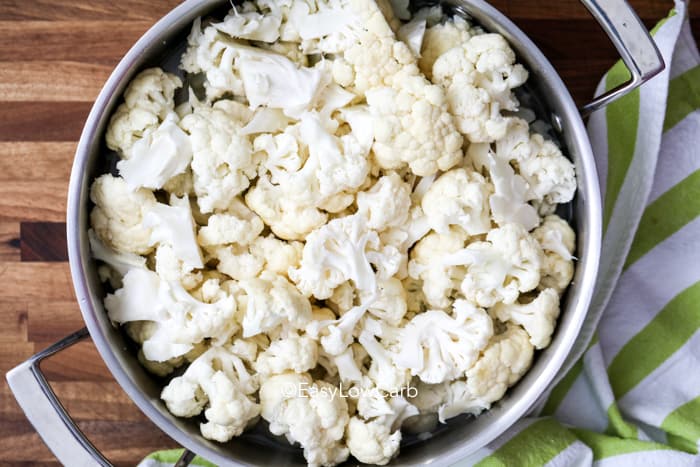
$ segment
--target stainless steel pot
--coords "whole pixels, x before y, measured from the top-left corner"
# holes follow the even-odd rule
[[[174,71],[184,46],[184,40],[194,18],[230,7],[227,0],[188,0],[164,17],[137,42],[115,69],[96,101],[87,121],[78,146],[70,182],[67,217],[69,258],[75,290],[87,328],[77,332],[13,369],[7,375],[9,385],[28,418],[59,460],[69,466],[110,465],[74,424],[47,383],[39,368],[42,359],[89,335],[117,381],[136,404],[158,427],[186,448],[181,465],[186,465],[195,453],[222,465],[305,465],[298,450],[258,434],[248,434],[222,445],[201,437],[197,422],[173,417],[159,399],[161,385],[140,366],[121,331],[112,326],[102,305],[103,292],[87,242],[89,185],[98,170],[105,127],[127,83],[143,67],[158,65]],[[406,443],[393,465],[433,464],[448,465],[463,458],[493,440],[524,415],[546,389],[577,357],[590,336],[582,336],[580,332],[591,298],[599,260],[601,239],[601,209],[598,182],[593,156],[581,116],[565,86],[547,59],[525,34],[503,15],[483,0],[455,0],[451,5],[455,12],[467,14],[487,29],[504,35],[530,72],[530,89],[547,111],[561,141],[577,167],[578,191],[573,207],[573,218],[578,234],[578,259],[575,277],[563,303],[562,312],[551,346],[539,353],[531,370],[498,404],[477,418],[458,417],[428,440]],[[599,108],[635,88],[663,69],[663,60],[643,25],[624,0],[582,0],[609,35],[630,70],[632,78],[627,84],[595,100],[581,109],[584,114]]]

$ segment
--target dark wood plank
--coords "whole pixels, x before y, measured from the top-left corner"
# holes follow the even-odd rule
[[[68,260],[66,237],[66,227],[65,223],[48,222],[22,222],[20,225],[20,237],[21,261],[32,262],[60,262]]]
[[[20,261],[20,256],[19,223],[15,222],[0,222],[0,262]]]
[[[92,104],[87,102],[52,102],[22,101],[20,102],[4,102],[0,108],[0,141],[76,141],[79,137]]]

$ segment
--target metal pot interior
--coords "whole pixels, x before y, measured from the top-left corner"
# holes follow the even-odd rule
[[[70,187],[68,219],[70,256],[76,292],[84,317],[97,348],[118,382],[146,415],[175,440],[213,462],[222,464],[289,465],[306,465],[300,450],[269,434],[263,420],[256,428],[225,444],[211,442],[199,435],[199,419],[181,419],[171,415],[160,400],[160,392],[166,381],[147,373],[136,360],[136,346],[118,329],[111,324],[102,305],[105,290],[98,279],[94,262],[90,258],[87,236],[89,224],[89,186],[95,177],[108,171],[114,173],[117,156],[105,147],[104,132],[110,115],[119,103],[125,86],[136,73],[145,68],[159,66],[186,79],[177,67],[193,20],[200,15],[223,17],[231,4],[226,1],[190,0],[179,7],[153,28],[129,53],[117,68],[100,95],[89,117],[77,151]],[[551,346],[538,353],[532,368],[521,381],[508,392],[505,398],[479,417],[460,416],[439,427],[428,441],[405,435],[400,455],[391,465],[427,464],[444,465],[456,461],[488,443],[524,415],[550,382],[570,351],[585,316],[591,293],[598,260],[597,219],[597,179],[590,148],[581,119],[566,88],[539,50],[517,28],[498,12],[481,0],[463,0],[447,6],[454,14],[468,14],[486,29],[505,36],[530,72],[530,78],[521,96],[540,118],[561,131],[554,131],[548,136],[556,138],[577,166],[579,189],[576,200],[559,213],[571,220],[578,235],[578,263],[574,281],[562,302],[562,312]],[[187,94],[183,90],[178,98],[185,99]]]

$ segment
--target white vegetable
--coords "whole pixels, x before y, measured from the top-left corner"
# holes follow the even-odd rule
[[[473,365],[493,333],[492,321],[487,314],[464,300],[455,300],[453,307],[454,318],[439,310],[430,310],[415,316],[402,330],[400,340],[400,351],[393,359],[399,367],[410,369],[412,375],[418,376],[424,382],[434,384],[457,378]]]
[[[426,30],[427,23],[425,19],[418,18],[411,21],[401,26],[401,27],[397,33],[397,38],[407,44],[411,51],[418,57],[420,57],[423,40]]]
[[[504,322],[510,321],[515,324],[521,325],[526,331],[530,337],[530,341],[535,348],[540,349],[547,347],[549,345],[556,321],[559,314],[559,297],[558,292],[554,289],[543,289],[534,300],[526,304],[512,303],[514,304],[505,304],[501,303],[492,308],[491,312],[500,320]]]
[[[534,230],[532,235],[540,244],[544,253],[542,266],[540,288],[553,288],[561,294],[571,282],[574,273],[573,254],[575,247],[575,233],[566,221],[555,215],[551,215],[545,218],[541,226]]]
[[[336,388],[328,383],[321,381],[313,381],[307,374],[285,373],[268,378],[261,383],[260,393],[261,415],[269,424],[270,431],[276,435],[285,435],[290,443],[299,443],[304,450],[304,455],[309,465],[334,465],[347,460],[349,450],[342,441],[349,418],[347,404],[344,398],[340,397]]]
[[[237,308],[233,297],[228,297],[212,304],[202,303],[193,298],[179,283],[162,281],[156,273],[145,269],[130,269],[123,279],[123,287],[104,299],[105,307],[111,320],[118,323],[127,323],[133,321],[152,321],[157,323],[155,333],[143,342],[143,351],[146,359],[162,362],[185,354],[205,338],[210,338],[220,343],[225,342],[238,328],[232,317]]]
[[[205,407],[204,415],[208,422],[199,425],[204,438],[225,442],[242,433],[249,422],[259,415],[261,409],[249,396],[258,388],[255,379],[248,371],[240,358],[225,347],[216,347],[210,349],[195,360],[188,368],[183,375],[175,378],[163,389],[161,396],[170,411],[177,416],[192,417],[199,415]]]

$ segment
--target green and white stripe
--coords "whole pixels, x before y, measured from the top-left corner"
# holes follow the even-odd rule
[[[677,1],[675,10],[652,31],[669,67],[661,76],[595,115],[589,120],[589,132],[597,161],[604,201],[604,228],[603,261],[591,314],[579,348],[586,348],[585,339],[592,342],[539,406],[541,418],[516,433],[509,432],[507,442],[464,461],[457,465],[574,466],[700,466],[698,448],[700,441],[700,56],[689,28],[685,3]],[[611,89],[627,79],[625,67],[618,63],[603,79],[597,92]]]

